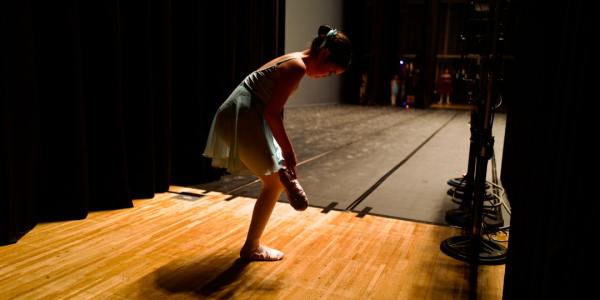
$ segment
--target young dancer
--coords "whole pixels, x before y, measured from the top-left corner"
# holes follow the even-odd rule
[[[225,168],[231,173],[242,173],[248,171],[260,178],[262,185],[260,194],[255,204],[251,222],[246,240],[239,254],[244,259],[273,261],[282,259],[284,255],[281,251],[262,245],[260,239],[281,192],[285,190],[291,205],[297,210],[305,210],[308,205],[307,197],[297,179],[296,166],[296,155],[283,125],[283,108],[290,95],[297,87],[301,79],[305,76],[316,78],[342,74],[348,66],[351,58],[351,45],[349,40],[342,32],[325,25],[319,27],[317,37],[313,40],[309,49],[291,53],[275,58],[247,76],[219,108],[212,124],[204,155],[212,158],[212,166]]]

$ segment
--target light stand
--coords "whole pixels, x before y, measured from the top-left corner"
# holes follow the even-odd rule
[[[506,248],[493,241],[482,238],[482,229],[484,222],[484,202],[486,198],[486,180],[488,160],[492,157],[494,140],[492,135],[493,117],[495,107],[493,107],[498,91],[495,84],[500,57],[496,48],[497,27],[494,21],[498,20],[499,8],[494,0],[489,5],[488,29],[487,38],[483,36],[477,41],[487,41],[489,47],[481,47],[480,89],[483,101],[479,101],[475,106],[471,114],[471,133],[468,171],[464,178],[465,182],[464,187],[463,201],[460,209],[464,209],[464,227],[467,235],[451,237],[443,241],[440,246],[441,251],[451,257],[471,264],[476,269],[472,273],[476,283],[477,271],[476,267],[481,264],[498,265],[506,262]],[[449,211],[446,218],[455,216]]]
[[[483,116],[480,128],[476,130],[477,134],[475,142],[476,155],[473,156],[474,163],[473,191],[470,211],[472,223],[468,235],[451,237],[443,241],[440,248],[445,254],[456,259],[477,265],[482,264],[496,265],[505,263],[506,257],[506,248],[493,241],[483,239],[481,235],[482,231],[483,217],[483,204],[485,200],[486,192],[486,178],[488,161],[493,153],[493,149],[494,139],[492,135],[492,100],[494,76],[491,72],[487,80],[487,93],[483,107]],[[465,177],[466,183],[465,196],[469,195],[467,175]],[[463,203],[467,203],[467,199],[463,199]]]

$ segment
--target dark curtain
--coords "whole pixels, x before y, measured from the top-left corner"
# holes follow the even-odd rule
[[[416,56],[411,59],[416,67],[420,72],[417,76],[415,91],[416,101],[414,106],[422,108],[427,106],[433,93],[433,85],[435,78],[435,71],[439,0],[429,1],[389,0],[344,1],[344,26],[352,41],[354,53],[353,64],[346,75],[343,95],[346,102],[373,105],[390,105],[390,82],[394,74],[400,73],[399,60],[406,55]],[[365,99],[359,99],[359,89],[362,73],[367,73],[368,81]]]
[[[138,3],[117,0],[95,1],[25,1],[3,1],[0,7],[2,41],[1,53],[0,171],[0,244],[14,243],[38,222],[86,218],[88,211],[132,207],[132,199],[152,198],[154,193],[167,191],[170,184],[186,185],[216,179],[221,174],[209,166],[210,161],[201,156],[209,126],[216,109],[246,73],[283,51],[283,1],[222,1],[218,3],[154,0]]]
[[[553,2],[532,1],[520,3],[516,29],[515,66],[508,75],[518,79],[505,97],[508,109],[501,178],[512,206],[511,225],[504,288],[504,299],[583,299],[595,294],[597,263],[594,256],[597,252],[593,241],[595,237],[594,222],[600,218],[597,194],[593,194],[594,186],[592,182],[596,169],[592,167],[596,151],[591,142],[598,132],[592,132],[592,115],[597,113],[591,109],[590,95],[597,95],[596,52],[591,49],[598,34],[598,27],[593,20],[595,12],[583,1]]]
[[[343,77],[341,89],[342,100],[346,103],[356,104],[360,104],[360,97],[361,75],[368,67],[366,60],[366,56],[368,44],[366,41],[366,33],[368,26],[364,12],[366,9],[366,2],[360,1],[343,1],[343,12],[342,29],[349,38],[352,44],[353,50],[352,58],[350,66],[342,75]]]
[[[258,1],[230,1],[209,2],[205,1],[181,1],[173,2],[173,104],[172,109],[174,118],[172,124],[173,144],[172,168],[173,180],[179,184],[189,185],[215,179],[219,174],[210,167],[210,161],[198,155],[203,150],[212,119],[218,107],[247,74],[284,51],[284,22],[285,8],[283,0]]]
[[[359,51],[365,51],[363,71],[367,73],[366,99],[365,104],[389,104],[390,92],[390,81],[397,68],[399,40],[398,37],[398,20],[397,15],[400,10],[401,1],[381,0],[375,0],[371,1],[366,1],[366,6],[361,12],[366,15],[367,22],[366,37],[360,40],[369,46],[366,47],[356,46]]]
[[[425,2],[425,28],[424,32],[422,56],[417,59],[417,63],[422,65],[422,73],[420,76],[420,88],[418,88],[419,92],[416,93],[415,106],[421,108],[429,107],[430,103],[433,102],[433,91],[435,88],[436,77],[435,79],[438,48],[438,42],[440,38],[438,35],[438,24],[440,4],[440,0],[430,0]],[[450,1],[446,3],[449,5]]]

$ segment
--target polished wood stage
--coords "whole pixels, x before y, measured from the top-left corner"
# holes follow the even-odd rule
[[[244,240],[255,199],[210,192],[199,198],[192,196],[206,191],[180,187],[171,187],[171,192],[156,195],[153,199],[134,200],[134,208],[94,212],[83,220],[39,224],[16,244],[0,247],[0,299],[276,299],[469,299],[468,265],[448,257],[439,250],[440,242],[451,236],[460,235],[460,229],[368,215],[359,218],[354,212],[332,211],[322,214],[322,209],[311,207],[305,212],[296,212],[286,203],[278,202],[262,242],[286,252],[286,257],[280,262],[247,262],[238,259],[238,251]],[[479,270],[478,299],[501,299],[505,266],[481,266]]]

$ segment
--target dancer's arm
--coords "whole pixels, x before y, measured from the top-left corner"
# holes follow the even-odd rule
[[[282,149],[282,153],[287,167],[296,175],[296,158],[294,150],[285,130],[281,113],[283,108],[291,93],[295,90],[306,71],[304,64],[297,60],[292,60],[278,66],[279,77],[274,88],[271,101],[267,105],[264,112],[264,117],[272,132],[275,139]]]

